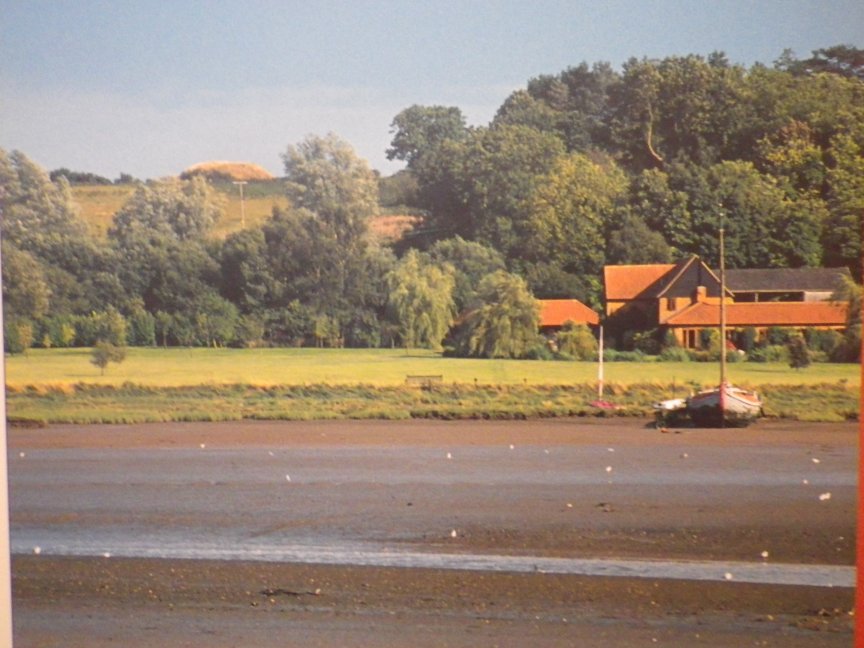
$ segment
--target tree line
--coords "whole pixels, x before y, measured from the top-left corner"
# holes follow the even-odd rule
[[[388,158],[405,161],[406,170],[381,180],[338,135],[311,136],[283,153],[288,208],[276,208],[264,224],[217,239],[210,234],[222,208],[212,187],[203,179],[138,182],[134,195],[115,215],[106,240],[96,239],[77,215],[66,172],[50,176],[21,153],[0,151],[4,299],[7,348],[96,344],[191,345],[445,346],[462,355],[524,357],[538,349],[536,298],[577,298],[602,311],[602,269],[605,264],[670,262],[690,253],[716,264],[718,229],[726,229],[728,267],[848,266],[860,279],[860,229],[864,203],[864,65],[860,51],[839,45],[800,61],[786,51],[772,67],[732,65],[723,54],[628,60],[619,71],[607,63],[583,64],[533,79],[506,99],[489,125],[470,127],[458,106],[410,106],[394,116]],[[369,224],[383,196],[422,215],[415,229],[394,245],[385,245],[370,235]]]

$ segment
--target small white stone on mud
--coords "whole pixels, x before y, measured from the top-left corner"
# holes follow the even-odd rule
[[[814,457],[813,459],[812,457],[812,461],[814,464],[818,464],[820,463],[820,459]]]
[[[20,458],[23,458],[27,455],[23,452],[20,452],[19,455]]]
[[[573,504],[569,502],[566,504],[567,508],[573,508]]]
[[[285,474],[287,475],[285,475],[286,481],[290,482],[291,480],[290,475]]]
[[[761,552],[761,556],[763,559],[767,559],[769,556],[769,552],[766,550],[765,550]]]
[[[821,501],[825,501],[831,499],[831,494],[830,492],[826,492],[819,495],[819,500]]]
[[[688,458],[688,454],[687,453],[683,453],[679,456],[682,458]]]
[[[272,451],[268,451],[269,456],[275,456],[273,452]]]
[[[610,447],[611,448],[607,448],[607,451],[610,452],[615,452],[615,449]]]
[[[512,444],[510,444],[509,447],[510,450],[514,450],[515,448],[516,447]]]
[[[207,446],[206,445],[205,443],[201,443],[200,446],[201,449],[203,449]]]
[[[446,456],[446,457],[448,460],[452,459],[452,455],[449,451]]]
[[[101,555],[106,559],[111,557],[111,553],[109,552],[105,552]]]
[[[33,548],[33,552],[36,556],[37,555],[41,554],[41,547],[38,546],[34,546]]]
[[[809,485],[809,480],[805,479],[803,479],[802,482],[802,484],[807,485]]]
[[[611,473],[613,469],[612,466],[607,466],[605,469],[605,470],[607,473]]]
[[[732,573],[728,572],[727,571],[724,575],[725,580],[731,580],[734,578]]]
[[[454,528],[454,530],[452,530],[450,534],[452,538],[456,538],[457,536],[457,532]]]

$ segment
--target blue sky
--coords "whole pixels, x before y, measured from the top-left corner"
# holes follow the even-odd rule
[[[771,63],[788,47],[803,59],[816,49],[842,43],[864,48],[864,3],[860,0],[540,0],[410,1],[288,1],[0,0],[0,148],[19,149],[47,169],[63,167],[115,177],[122,171],[143,179],[176,174],[191,164],[213,159],[257,162],[277,175],[282,173],[280,153],[309,134],[338,133],[385,175],[401,167],[385,159],[393,116],[412,104],[459,106],[472,124],[487,124],[507,95],[536,75],[557,73],[571,65],[607,61],[617,68],[629,58],[725,52],[733,64]]]

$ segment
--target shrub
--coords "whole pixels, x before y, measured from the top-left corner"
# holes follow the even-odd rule
[[[732,337],[733,342],[738,349],[742,350],[746,353],[750,353],[756,345],[756,341],[758,336],[755,327],[746,327],[746,328],[734,331]]]
[[[766,334],[766,342],[768,346],[777,345],[786,345],[795,332],[793,330],[785,327],[773,326],[767,329]]]
[[[820,330],[812,328],[808,328],[803,335],[808,347],[813,352],[822,352],[828,357],[832,356],[835,352],[843,343],[843,336],[840,332],[832,330]]]
[[[644,331],[636,333],[632,336],[632,344],[634,349],[648,355],[657,355],[660,351],[660,344],[657,338],[657,331],[656,329],[649,331]]]
[[[666,346],[661,352],[659,356],[659,361],[670,362],[686,362],[691,360],[690,353],[685,349],[679,346]]]
[[[785,345],[768,345],[756,348],[749,354],[748,359],[753,362],[781,362],[785,363],[789,361],[789,351]]]
[[[787,348],[789,359],[789,366],[795,369],[800,369],[808,367],[811,363],[810,353],[804,337],[799,335],[791,338],[787,344]]]
[[[586,325],[582,324],[577,325],[572,322],[567,322],[561,330],[556,335],[555,339],[559,352],[568,356],[576,360],[593,360],[597,358],[598,350],[598,343],[594,336]]]
[[[29,321],[23,320],[4,321],[4,344],[6,353],[13,354],[25,353],[32,346],[34,337],[33,326]]]

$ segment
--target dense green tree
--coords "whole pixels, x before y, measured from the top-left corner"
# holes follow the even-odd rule
[[[606,232],[614,226],[626,198],[627,179],[611,160],[593,161],[583,154],[574,153],[558,160],[549,174],[539,181],[528,202],[527,209],[529,217],[525,247],[531,260],[551,263],[567,273],[578,276],[599,277],[605,262]]]
[[[608,140],[608,121],[611,91],[620,82],[620,77],[607,62],[596,63],[590,67],[584,62],[576,66],[570,67],[556,75],[543,75],[529,80],[525,92],[534,102],[527,101],[520,90],[515,92],[505,101],[495,120],[504,123],[527,125],[542,131],[552,128],[564,143],[568,151],[586,151],[592,148],[605,146]]]
[[[559,332],[555,336],[555,342],[559,352],[563,353],[575,360],[596,360],[599,349],[598,341],[588,327],[584,324],[576,324],[572,322],[566,322]]]
[[[135,239],[144,231],[151,237],[162,236],[179,241],[201,241],[208,234],[219,217],[222,207],[221,200],[203,177],[196,176],[189,180],[166,180],[139,185],[131,197],[115,215],[109,235],[121,243]]]
[[[652,230],[643,220],[634,214],[628,214],[623,218],[619,227],[610,232],[607,245],[606,260],[608,264],[616,265],[637,264],[670,263],[672,257],[672,251],[660,232]]]
[[[467,134],[465,119],[460,109],[456,107],[414,105],[400,112],[392,121],[390,131],[393,135],[391,146],[386,150],[388,160],[404,160],[410,169],[414,169],[420,164],[423,157],[434,152],[446,141],[458,141],[464,139]]]
[[[205,236],[217,218],[219,202],[203,178],[195,178],[189,181],[170,181],[141,185],[117,213],[107,234],[118,258],[117,276],[129,300],[141,299],[146,310],[152,313],[159,311],[173,313],[186,311],[197,297],[219,282],[219,266],[208,247]]]
[[[457,313],[467,310],[475,306],[478,285],[483,277],[496,271],[507,269],[502,255],[492,248],[473,241],[467,241],[457,236],[452,238],[441,240],[432,245],[428,251],[429,258],[434,262],[442,265],[447,264],[455,269],[455,283],[453,293],[453,299]]]
[[[628,206],[631,213],[642,220],[651,231],[662,234],[663,238],[673,249],[682,250],[690,248],[692,233],[692,220],[688,203],[688,196],[684,191],[673,189],[670,185],[670,178],[667,173],[656,169],[650,169],[642,172],[631,180],[629,188]]]
[[[365,160],[358,157],[349,143],[332,133],[324,137],[310,136],[298,144],[289,146],[283,156],[287,182],[286,187],[287,195],[295,207],[307,210],[314,215],[342,247],[347,251],[360,243],[368,229],[368,221],[378,210],[378,190],[377,179]]]
[[[417,251],[411,249],[387,276],[390,309],[398,324],[399,335],[405,348],[423,348],[440,349],[442,341],[450,328],[455,314],[453,296],[455,269],[447,264],[442,265],[425,263]]]
[[[822,214],[814,204],[789,199],[770,177],[761,175],[752,164],[743,162],[724,162],[708,168],[676,166],[671,181],[673,189],[682,191],[689,196],[688,223],[684,224],[669,224],[678,232],[690,231],[690,242],[682,242],[679,247],[682,251],[697,254],[716,267],[719,260],[719,229],[723,226],[726,236],[726,261],[729,268],[759,268],[814,266],[818,264],[820,255],[819,238]]]
[[[824,263],[829,266],[846,265],[857,277],[861,277],[861,231],[864,214],[864,122],[857,130],[844,134],[839,134],[832,138],[830,153],[830,165],[827,174],[829,214],[826,218],[822,242],[824,250]]]
[[[242,313],[247,314],[262,312],[271,305],[276,296],[274,282],[267,253],[267,242],[263,228],[248,228],[227,236],[221,251],[221,280],[222,294],[239,308]]]
[[[796,75],[810,75],[822,73],[836,74],[844,77],[853,78],[864,81],[864,50],[846,45],[836,45],[831,47],[814,50],[810,58],[803,60],[798,60],[790,50],[785,50],[777,64],[778,68]]]
[[[475,240],[496,249],[508,259],[519,255],[526,224],[525,202],[533,192],[536,181],[550,170],[563,151],[562,143],[554,135],[542,133],[526,126],[501,126],[496,128],[472,130],[465,142],[446,141],[425,164],[419,179],[424,204],[431,212],[431,225],[439,230],[441,239],[457,235],[469,240]]]
[[[529,291],[526,283],[521,277],[501,271],[483,277],[477,292],[482,305],[467,316],[454,340],[454,351],[457,355],[492,358],[523,358],[544,344],[538,333],[540,305]]]
[[[48,311],[51,292],[46,279],[43,265],[30,253],[19,250],[13,245],[3,240],[2,245],[2,279],[4,316],[8,319],[24,319],[35,320],[44,316]]]
[[[239,320],[239,311],[235,305],[211,291],[208,291],[197,298],[191,310],[194,314],[193,318],[197,339],[202,346],[213,347],[221,347],[230,344],[234,341]]]

